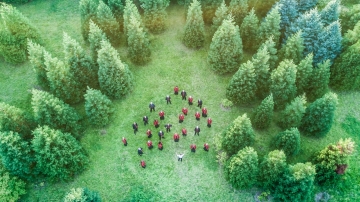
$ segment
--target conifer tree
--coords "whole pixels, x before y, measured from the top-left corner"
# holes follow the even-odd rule
[[[140,0],[141,4],[141,6],[144,10],[144,22],[146,27],[148,28],[150,32],[155,33],[159,33],[163,32],[166,28],[166,20],[167,14],[165,10],[169,5],[169,0]]]
[[[240,28],[240,33],[242,40],[244,49],[247,50],[253,51],[255,46],[254,45],[254,36],[256,36],[258,32],[259,26],[259,21],[255,13],[255,11],[256,10],[252,9],[251,10],[246,16],[243,20],[243,21]]]
[[[300,124],[305,112],[306,108],[306,99],[305,95],[301,95],[303,96],[298,96],[293,100],[292,100],[290,104],[287,104],[286,108],[282,111],[280,116],[279,123],[280,127],[284,129],[288,129],[294,127],[299,127]]]
[[[111,100],[106,96],[101,93],[101,91],[89,88],[88,88],[85,95],[84,94],[85,100],[85,112],[91,123],[97,126],[104,126],[108,124],[110,115],[113,113],[112,104]]]
[[[90,19],[90,24],[89,29],[90,29],[88,38],[90,45],[90,50],[91,56],[94,62],[96,63],[97,61],[98,52],[101,48],[101,41],[104,40],[108,40],[104,32],[91,20]],[[97,66],[97,70],[98,72],[98,68]]]
[[[340,0],[333,0],[329,2],[323,10],[321,10],[320,15],[324,26],[327,26],[334,22],[339,20],[340,10],[341,12],[340,4]]]
[[[90,20],[96,20],[96,14],[98,5],[98,1],[96,0],[80,0],[79,4],[81,20],[81,33],[84,40],[86,41],[88,40],[89,28],[89,24]]]
[[[319,0],[300,0],[302,1],[297,1],[299,2],[298,7],[299,5],[299,12],[304,12],[314,8],[316,5],[318,1]]]
[[[209,24],[213,23],[212,22],[213,17],[214,18],[216,10],[221,4],[222,0],[200,0],[201,3],[203,14],[202,13],[203,17],[204,23]]]
[[[254,67],[252,62],[248,61],[247,63],[243,63],[240,67],[239,69],[234,75],[230,81],[226,90],[226,95],[227,99],[231,100],[232,102],[240,104],[244,104],[248,103],[254,99],[256,90],[256,76]]]
[[[258,52],[265,47],[266,47],[268,52],[270,56],[269,60],[269,64],[270,72],[276,68],[276,65],[278,60],[276,44],[275,43],[272,36],[270,36],[260,47],[258,50]]]
[[[322,97],[318,99],[307,107],[299,128],[302,133],[306,135],[321,137],[326,135],[329,131],[332,125],[335,111],[338,103],[338,99],[336,94],[331,92],[326,94]]]
[[[278,4],[280,5],[280,7],[279,11],[281,16],[281,20],[280,25],[282,33],[286,32],[289,28],[292,22],[297,18],[299,14],[298,9],[298,1],[296,0],[280,0]]]
[[[134,3],[133,0],[126,0],[123,17],[124,21],[124,34],[128,35],[127,34],[127,27],[130,21],[131,14],[132,15],[134,15],[138,21],[142,24],[141,16],[138,10],[138,9]]]
[[[237,154],[232,156],[227,162],[225,170],[226,176],[232,185],[236,188],[251,188],[256,182],[256,178],[258,174],[259,171],[258,166],[258,156],[256,151],[251,147],[245,147],[244,149],[240,150]]]
[[[269,86],[270,80],[269,82],[270,77],[269,66],[269,62],[270,56],[267,47],[266,48],[265,46],[258,50],[258,51],[252,58],[252,62],[255,69],[256,79],[256,90],[257,88],[256,95],[261,99],[265,97],[265,96],[269,94]]]
[[[261,184],[261,185],[265,190],[271,187],[272,184],[276,181],[277,181],[280,176],[285,172],[287,164],[286,163],[286,157],[285,153],[281,150],[276,150],[269,152],[264,158],[264,160],[260,163],[259,168],[259,175],[258,180]]]
[[[283,150],[286,155],[289,156],[297,155],[300,149],[300,134],[297,128],[291,128],[277,134],[275,138],[275,147],[280,150]]]
[[[253,129],[251,123],[250,119],[248,118],[246,114],[243,115],[238,117],[222,132],[222,144],[221,142],[222,147],[227,153],[230,157],[231,156],[235,154],[241,149],[245,148],[247,146],[251,146],[253,143],[255,138]]]
[[[314,67],[312,73],[309,77],[308,85],[306,86],[305,90],[307,97],[309,101],[313,101],[321,97],[326,93],[329,91],[328,87],[330,76],[330,61],[328,60],[321,63],[319,63],[315,69]]]
[[[229,13],[228,8],[225,3],[225,1],[223,0],[221,4],[217,9],[215,13],[215,15],[212,21],[212,25],[211,27],[213,31],[215,33],[219,26],[220,27],[223,21],[227,17]]]
[[[68,132],[72,134],[76,137],[79,135],[81,126],[79,122],[80,118],[76,111],[70,106],[59,99],[55,97],[52,94],[34,89],[32,91],[32,98],[31,103],[34,114],[35,119],[39,125],[47,125],[55,129],[58,129],[64,132]]]
[[[46,73],[47,73],[46,69],[44,56],[45,50],[45,48],[38,44],[30,40],[28,40],[28,44],[27,48],[30,61],[36,74],[37,83],[44,89],[47,90],[50,88]]]
[[[33,131],[34,137],[32,141],[32,147],[34,151],[37,163],[36,165],[39,170],[47,177],[52,181],[63,180],[68,180],[73,179],[74,175],[78,174],[85,169],[85,167],[88,163],[88,159],[83,149],[76,139],[68,133],[64,133],[58,130],[52,129],[47,126],[42,126],[44,127],[39,127]]]
[[[149,40],[147,37],[147,35],[141,26],[140,23],[134,15],[131,15],[129,23],[127,26],[128,46],[128,53],[129,57],[133,63],[138,64],[143,64],[147,63],[150,59],[150,55],[151,55],[149,44]]]
[[[199,48],[203,46],[205,35],[204,21],[203,20],[200,2],[196,0],[193,0],[188,10],[185,27],[185,31],[183,37],[183,42],[187,47],[192,48]]]
[[[125,8],[124,3],[126,3],[122,0],[108,0],[108,2],[107,4],[111,10],[117,22],[118,22],[120,31],[124,30],[123,29],[123,22],[124,6]]]
[[[268,38],[272,36],[275,44],[275,47],[277,47],[279,43],[281,32],[280,33],[280,28],[281,16],[279,12],[281,6],[280,5],[276,5],[276,6],[272,8],[270,12],[266,15],[265,19],[261,22],[259,29],[257,42],[260,44],[264,43]]]
[[[81,201],[90,202],[101,202],[101,198],[98,192],[90,190],[86,188],[75,188],[77,189],[72,188],[66,195],[64,198],[64,202],[77,202]]]
[[[273,116],[274,110],[274,106],[273,97],[271,93],[270,95],[266,97],[256,109],[255,112],[253,120],[253,124],[255,128],[262,129],[268,128],[270,126]]]
[[[242,24],[243,20],[248,13],[248,8],[249,8],[248,4],[248,0],[231,0],[229,6],[229,11],[232,15],[234,17],[234,21],[236,25],[240,26]]]
[[[345,50],[350,46],[355,44],[356,42],[360,40],[360,19],[357,24],[356,24],[352,30],[351,29],[347,30],[346,35],[345,33],[342,43],[344,51]],[[360,4],[359,6],[359,13],[360,11]],[[360,18],[360,12],[359,14],[359,20]]]
[[[291,61],[293,60],[285,60],[281,62],[280,62],[279,66],[274,70],[272,71],[271,76],[271,81],[270,90],[273,95],[274,98],[275,108],[279,109],[284,107],[286,103],[290,102],[296,95],[296,93],[297,89],[295,84],[296,80],[296,71],[297,73],[296,65]]]
[[[96,15],[96,20],[97,24],[106,34],[111,42],[111,43],[116,44],[120,43],[119,42],[119,37],[120,29],[119,25],[109,7],[103,1],[99,1],[99,4],[97,8]]]
[[[230,17],[227,19],[223,20],[222,24],[215,33],[213,37],[212,42],[210,45],[210,49],[208,53],[208,57],[207,59],[210,66],[214,71],[220,74],[224,74],[227,73],[232,72],[238,68],[243,54],[242,47],[242,43],[240,35],[238,26],[235,26],[232,18]]]
[[[299,30],[299,31],[288,38],[285,45],[280,49],[279,54],[279,60],[281,61],[285,59],[292,59],[295,64],[299,64],[299,63],[303,58],[304,45],[303,44],[304,42],[301,36],[301,30]]]
[[[19,201],[22,195],[26,194],[26,183],[22,180],[17,177],[13,176],[8,172],[0,164],[0,191],[1,189],[0,201]]]
[[[313,55],[314,54],[310,53],[302,60],[300,62],[297,66],[296,81],[297,91],[298,93],[296,94],[300,95],[303,94],[308,86],[310,77],[312,77],[313,65]]]
[[[127,65],[121,61],[118,52],[113,48],[109,42],[103,40],[101,43],[101,48],[98,52],[98,57],[97,61],[99,65],[99,70],[98,74],[100,87],[104,94],[109,97],[118,99],[127,94],[132,89],[133,83],[133,77]]]
[[[353,4],[351,8],[347,8],[350,10],[342,10],[341,13],[341,17],[342,21],[341,22],[343,34],[345,31],[350,30],[354,28],[356,24],[358,24],[360,20],[360,5],[358,4]]]

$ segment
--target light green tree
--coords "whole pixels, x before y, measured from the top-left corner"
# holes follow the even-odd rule
[[[234,17],[235,24],[239,26],[242,24],[243,20],[245,17],[247,15],[249,6],[248,5],[248,0],[231,0],[229,6],[229,11]]]
[[[6,201],[13,202],[18,201],[21,197],[22,195],[26,194],[26,183],[22,180],[17,177],[13,176],[8,172],[1,166],[0,169],[0,188],[1,192],[0,197],[0,201]]]
[[[265,46],[258,50],[258,51],[252,58],[252,62],[255,70],[256,78],[256,94],[258,98],[262,99],[268,95],[269,93],[270,76],[270,72],[269,65],[270,55],[266,46]]]
[[[269,64],[270,72],[275,69],[278,62],[278,53],[275,42],[274,43],[273,36],[270,36],[259,48],[257,52],[265,47],[266,47],[268,52],[270,56],[269,60]]]
[[[253,124],[255,128],[262,129],[268,128],[270,125],[273,117],[274,109],[274,103],[272,94],[270,94],[270,95],[266,97],[256,109],[255,112],[253,119]]]
[[[309,84],[309,80],[312,75],[313,67],[313,55],[314,54],[310,53],[303,59],[300,62],[297,66],[296,81],[297,91],[298,93],[296,94],[300,95],[304,93],[307,88],[307,87]]]
[[[228,11],[228,7],[226,5],[224,0],[223,0],[221,4],[217,9],[215,13],[215,15],[212,21],[212,25],[211,27],[213,32],[215,33],[218,28],[219,27],[220,27],[223,21],[227,17],[229,13]]]
[[[85,95],[84,94],[85,100],[85,111],[87,116],[91,123],[97,126],[104,126],[108,124],[110,115],[113,113],[112,103],[110,99],[106,96],[101,93],[101,91],[89,88],[88,88]]]
[[[98,192],[90,190],[86,188],[72,188],[66,195],[64,198],[64,202],[101,202],[101,198]]]
[[[277,134],[275,138],[275,147],[280,150],[283,150],[286,155],[288,156],[292,156],[298,154],[300,149],[300,134],[297,128],[291,128],[289,129],[284,131]]]
[[[105,34],[100,28],[100,27],[95,24],[91,19],[89,29],[90,29],[88,38],[90,45],[90,53],[92,58],[95,63],[97,62],[98,52],[101,48],[101,41],[104,40],[108,40]],[[98,72],[98,67],[96,64],[97,70]]]
[[[193,0],[188,10],[183,38],[183,42],[187,47],[192,48],[199,48],[203,46],[205,38],[205,30],[201,7],[200,2],[196,0]]]
[[[297,96],[293,101],[292,99],[291,103],[286,105],[286,108],[282,111],[279,119],[279,123],[280,127],[284,129],[288,129],[292,127],[299,127],[300,124],[303,117],[305,113],[306,107],[306,99],[305,95],[301,95],[303,96]]]
[[[311,75],[309,75],[308,85],[305,88],[306,95],[309,101],[313,101],[323,96],[323,95],[329,91],[328,86],[330,78],[330,68],[331,64],[329,59],[323,62],[316,65],[318,66],[314,68]]]
[[[32,65],[33,69],[36,74],[37,83],[44,89],[49,91],[50,86],[49,82],[47,78],[47,73],[45,63],[44,53],[46,52],[44,47],[36,43],[31,40],[28,40],[27,48],[30,62]]]
[[[299,64],[299,63],[303,58],[303,51],[304,49],[303,40],[301,36],[301,30],[300,30],[288,38],[285,45],[280,49],[279,54],[279,60],[281,61],[285,59],[292,59],[295,64]]]
[[[108,0],[107,4],[111,10],[113,14],[116,19],[117,23],[118,21],[120,31],[123,31],[123,24],[124,22],[123,18],[125,3],[123,0]]]
[[[269,152],[264,158],[262,162],[260,163],[259,168],[259,175],[258,180],[260,185],[265,189],[269,189],[274,182],[284,173],[287,165],[286,162],[286,157],[285,153],[281,150],[276,150]]]
[[[127,27],[130,22],[130,18],[133,14],[140,23],[142,25],[141,15],[140,14],[137,7],[136,6],[132,0],[128,0],[124,1],[126,2],[125,4],[123,17],[124,21],[124,34],[127,35]]]
[[[90,20],[96,20],[96,14],[98,5],[98,1],[96,0],[80,0],[79,3],[79,7],[81,19],[81,33],[84,40],[86,41],[88,40],[89,28],[89,24]]]
[[[272,36],[276,47],[278,46],[281,34],[280,29],[281,16],[279,10],[281,5],[276,5],[276,6],[272,8],[260,25],[257,40],[259,45],[265,42],[268,38]]]

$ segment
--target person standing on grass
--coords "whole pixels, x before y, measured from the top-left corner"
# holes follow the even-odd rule
[[[176,132],[173,137],[173,138],[175,142],[179,142],[179,136]]]
[[[159,122],[156,118],[153,123],[156,129],[157,128],[159,127]]]
[[[209,117],[207,120],[207,125],[210,129],[212,123],[212,119]]]
[[[189,105],[193,105],[193,100],[192,96],[189,96],[188,99],[188,103]]]
[[[143,150],[140,146],[138,149],[138,155],[141,156],[143,155]]]
[[[168,94],[165,99],[168,105],[170,103],[171,105],[171,98]]]
[[[148,149],[152,149],[153,147],[152,141],[150,140],[149,139],[147,143]]]
[[[188,109],[184,107],[183,109],[182,107],[182,111],[184,115],[187,115],[188,111]]]
[[[168,123],[168,124],[165,125],[166,131],[166,132],[170,132],[172,125]]]
[[[181,94],[182,98],[182,100],[186,100],[186,96],[187,94],[185,90],[182,90]]]
[[[195,113],[196,120],[200,121],[198,120],[200,120],[200,113],[198,112]]]
[[[133,131],[134,129],[134,133],[136,136],[136,132],[138,131],[138,125],[135,121],[132,125]]]
[[[144,160],[141,160],[140,164],[142,168],[146,168],[146,164]]]
[[[158,149],[161,150],[163,150],[163,145],[161,141],[159,141],[158,145]]]
[[[208,143],[205,143],[204,145],[204,149],[205,151],[209,151],[209,147]]]
[[[177,87],[179,86],[175,86],[174,89],[174,94],[177,95],[178,95],[179,88]]]
[[[202,105],[203,103],[201,99],[199,99],[198,102],[198,107],[201,108],[202,108]]]
[[[199,137],[200,127],[198,126],[196,126],[194,130],[195,132],[194,136],[195,135],[197,134]]]
[[[127,147],[127,141],[125,137],[122,137],[122,141],[125,147],[126,145]]]
[[[151,101],[149,105],[150,111],[150,112],[155,111],[155,104],[152,102]]]
[[[181,114],[179,116],[179,123],[182,123],[184,120],[184,116],[185,115]]]
[[[177,160],[182,162],[182,159],[184,155],[184,153],[179,153],[181,154],[176,154],[178,158],[179,159]]]
[[[163,137],[164,139],[164,133],[161,129],[158,133],[158,134],[160,141]]]
[[[148,138],[151,138],[152,137],[152,133],[150,129],[149,128],[146,132]]]
[[[195,144],[191,144],[190,146],[191,152],[194,152],[195,154],[196,150],[196,145]]]
[[[148,123],[148,118],[149,117],[145,116],[143,118],[144,125],[147,125]]]
[[[161,110],[159,113],[160,120],[164,120],[164,115],[165,115],[164,111]]]
[[[204,108],[202,108],[202,117],[207,117],[207,110],[204,106]]]
[[[187,135],[187,131],[184,127],[182,130],[182,135],[185,136]]]

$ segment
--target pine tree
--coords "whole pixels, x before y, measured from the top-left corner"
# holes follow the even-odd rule
[[[328,87],[330,76],[330,61],[328,60],[324,62],[319,64],[318,64],[316,68],[313,68],[312,74],[309,77],[308,84],[305,88],[306,95],[309,100],[311,102],[321,97],[326,93],[329,91]]]
[[[226,5],[224,0],[223,0],[221,4],[217,9],[215,13],[215,15],[212,21],[212,25],[211,27],[214,33],[220,27],[223,21],[227,17],[229,13],[228,8]]]
[[[101,202],[101,198],[98,192],[90,190],[86,188],[75,188],[77,189],[72,188],[66,195],[64,198],[64,202],[78,202],[82,201],[89,202]]]
[[[86,41],[88,40],[89,28],[89,24],[90,20],[96,20],[96,14],[98,5],[98,1],[96,0],[80,0],[79,5],[81,20],[81,33],[84,40]]]
[[[300,95],[304,93],[309,83],[310,77],[312,77],[313,65],[313,55],[314,54],[310,53],[302,60],[300,62],[297,66],[296,81],[297,91],[298,93],[296,94]]]
[[[98,57],[97,61],[99,65],[99,72],[98,72],[100,87],[104,94],[109,97],[118,99],[119,98],[126,95],[132,89],[133,83],[133,77],[127,65],[120,60],[118,52],[113,48],[109,42],[103,40],[101,43],[101,48],[98,52]]]
[[[292,59],[295,64],[299,64],[299,63],[303,58],[304,45],[303,44],[304,42],[301,36],[301,30],[299,30],[299,31],[288,38],[285,45],[280,49],[279,54],[279,60],[281,61],[285,59]]]
[[[104,40],[108,40],[104,32],[91,20],[90,19],[90,24],[89,29],[90,29],[88,38],[90,45],[90,50],[91,56],[94,62],[96,63],[97,61],[98,52],[101,48],[101,41]],[[97,66],[97,70],[98,72],[98,68]]]
[[[242,39],[243,45],[245,50],[253,51],[255,47],[254,44],[254,36],[256,36],[258,32],[259,26],[259,21],[255,13],[255,11],[253,8],[246,16],[243,20],[243,21],[240,28],[240,34]]]
[[[272,36],[271,36],[259,47],[258,52],[265,47],[266,47],[268,52],[270,56],[269,60],[269,64],[270,72],[276,68],[276,65],[278,60],[276,44],[275,43]]]
[[[97,126],[104,126],[108,124],[110,115],[113,113],[112,104],[111,100],[106,96],[101,93],[101,91],[89,88],[88,88],[85,95],[84,94],[85,100],[85,112],[91,123]]]
[[[199,1],[195,0],[193,0],[188,10],[185,27],[185,31],[183,37],[183,42],[187,47],[192,48],[198,48],[202,47],[204,43],[205,33],[204,22],[202,16],[201,6]]]
[[[299,128],[302,133],[306,135],[321,137],[326,135],[329,131],[332,125],[335,111],[338,103],[338,99],[336,93],[327,93],[322,97],[318,99],[307,107]]]
[[[111,11],[111,10],[103,1],[99,1],[99,4],[97,8],[96,15],[96,22],[100,29],[104,31],[109,38],[110,42],[114,44],[118,44],[119,42],[119,37],[120,29],[119,25]]]
[[[229,11],[234,17],[235,24],[239,26],[242,24],[243,20],[245,17],[247,15],[249,6],[248,5],[248,0],[231,0],[229,6]]]
[[[252,62],[248,61],[247,63],[243,63],[240,67],[239,69],[234,75],[230,81],[226,90],[226,95],[227,99],[228,99],[235,103],[244,104],[251,102],[254,99],[256,90],[256,76],[254,67]]]
[[[231,156],[235,154],[241,149],[245,148],[247,146],[251,146],[253,143],[255,138],[253,129],[251,123],[250,119],[248,118],[246,114],[243,115],[238,117],[229,125],[227,129],[222,132],[222,144],[221,142],[222,147],[227,153],[230,157]]]
[[[300,0],[298,5],[299,7],[299,12],[304,12],[314,8],[316,5],[318,1],[319,0]]]
[[[266,97],[256,109],[255,112],[253,120],[253,124],[255,128],[262,129],[268,128],[270,126],[273,116],[274,110],[274,106],[273,97],[271,93],[270,95]]]
[[[76,137],[79,135],[81,126],[79,122],[80,118],[76,111],[70,106],[59,99],[55,97],[52,94],[34,89],[32,91],[32,98],[31,103],[34,114],[35,119],[39,125],[47,125],[55,129],[58,129],[64,132],[68,132],[72,134]]]
[[[342,42],[343,48],[343,50],[346,50],[348,47],[353,45],[360,40],[360,20],[359,20],[357,24],[356,24],[352,30],[351,29],[347,30],[346,34],[345,34]],[[360,15],[360,8],[359,9],[359,17]],[[342,23],[343,25],[343,20]],[[358,6],[360,7],[360,5]],[[360,17],[358,18],[360,19]]]
[[[36,165],[39,170],[48,178],[53,181],[64,180],[68,180],[73,179],[74,175],[78,174],[85,169],[85,167],[88,163],[88,159],[83,149],[77,140],[68,133],[64,133],[58,130],[54,130],[47,126],[42,126],[44,127],[39,127],[33,131],[34,137],[32,141],[32,147],[34,151],[37,163]]]
[[[128,35],[127,34],[127,27],[130,21],[131,14],[132,15],[134,15],[138,21],[142,24],[141,16],[138,10],[138,9],[134,3],[133,0],[126,0],[124,11],[123,20],[124,18],[124,34]]]
[[[207,25],[211,24],[213,18],[214,18],[216,10],[221,4],[222,0],[200,0],[201,3],[203,14],[202,13],[203,17],[204,23],[209,24]]]
[[[320,14],[322,21],[325,27],[326,26],[327,26],[334,22],[339,20],[340,10],[341,12],[340,4],[340,0],[333,0],[329,2],[323,10],[321,10]]]
[[[38,44],[30,40],[28,40],[28,47],[27,47],[29,58],[30,61],[36,74],[37,83],[44,89],[47,90],[50,88],[46,73],[47,73],[46,69],[44,56],[45,50],[45,48]]]
[[[283,150],[284,152],[287,156],[292,156],[298,154],[298,153],[300,149],[300,134],[297,128],[291,128],[289,129],[284,131],[277,134],[275,138],[275,147],[280,150]]]
[[[360,5],[358,4],[354,4],[349,8],[345,10],[344,8],[341,12],[341,17],[342,21],[341,22],[343,34],[346,32],[344,31],[350,30],[354,28],[356,24],[358,24],[360,20]]]
[[[303,96],[298,96],[293,100],[292,100],[290,104],[287,104],[286,108],[282,111],[280,116],[279,123],[280,127],[284,129],[288,129],[294,127],[299,127],[300,124],[303,117],[305,113],[306,107],[306,99],[305,95],[301,95]]]
[[[129,23],[127,26],[128,46],[128,53],[129,57],[133,63],[138,64],[143,64],[147,63],[150,59],[151,52],[150,51],[149,44],[149,40],[147,37],[147,35],[141,26],[140,23],[134,15],[131,15]]]
[[[167,14],[165,10],[169,5],[169,0],[140,0],[141,4],[141,6],[144,10],[144,22],[146,27],[148,28],[150,32],[155,33],[159,33],[163,32],[166,28],[166,20]]]
[[[256,79],[256,89],[257,89],[256,93],[257,97],[261,99],[265,97],[265,96],[269,94],[269,85],[270,81],[269,80],[270,76],[269,67],[269,62],[270,56],[267,47],[266,48],[265,46],[258,50],[258,51],[252,58],[252,62],[255,69]]]
[[[116,19],[117,23],[118,21],[120,31],[124,30],[123,29],[123,22],[124,6],[124,1],[122,0],[108,0],[108,2],[107,4],[111,10],[111,11]]]
[[[226,176],[234,188],[251,188],[256,182],[256,178],[258,174],[259,171],[258,166],[258,156],[256,151],[251,147],[245,147],[245,148],[241,150],[235,155],[230,158],[227,163],[225,169]]]
[[[269,152],[264,158],[264,159],[259,166],[259,175],[258,180],[261,185],[265,190],[269,188],[285,171],[287,165],[286,162],[286,157],[285,153],[281,150],[276,150]]]
[[[296,0],[280,0],[278,4],[280,5],[280,7],[279,11],[281,16],[281,20],[280,25],[282,33],[286,32],[289,28],[292,22],[297,18],[299,14],[298,9],[298,1]]]
[[[266,15],[265,19],[262,21],[260,25],[258,34],[257,39],[258,44],[261,44],[265,42],[268,38],[272,36],[275,44],[275,47],[277,47],[279,43],[281,32],[280,33],[280,28],[281,16],[279,12],[280,8],[280,5],[276,5],[276,6],[272,8],[270,12]]]
[[[7,172],[0,164],[0,191],[1,189],[0,201],[19,201],[22,195],[26,194],[26,183],[22,180],[17,177],[12,176],[9,172]]]
[[[222,24],[215,33],[212,40],[208,54],[208,59],[207,57],[208,62],[213,70],[218,73],[221,74],[232,72],[238,68],[243,54],[242,47],[242,43],[240,35],[238,26],[235,26],[232,18],[230,17],[227,19],[223,20]]]
[[[297,89],[295,84],[296,80],[296,71],[297,73],[296,65],[291,61],[293,60],[285,60],[281,62],[280,62],[279,66],[274,70],[272,71],[271,76],[271,81],[270,90],[272,93],[274,98],[275,108],[279,109],[284,107],[286,103],[290,102],[296,95],[296,93]]]

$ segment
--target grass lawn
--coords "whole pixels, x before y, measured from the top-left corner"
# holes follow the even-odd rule
[[[51,184],[45,183],[42,187],[40,183],[28,185],[28,192],[22,201],[60,201],[71,188],[84,187],[98,191],[104,201],[125,201],[132,190],[140,188],[161,201],[252,201],[257,189],[240,191],[232,189],[224,177],[222,168],[216,161],[216,154],[212,145],[214,135],[219,133],[237,117],[246,112],[249,116],[260,101],[258,101],[249,106],[237,106],[225,111],[220,106],[221,100],[225,98],[225,89],[232,75],[219,76],[209,69],[206,59],[211,37],[207,36],[205,47],[198,50],[190,50],[181,43],[182,32],[185,24],[184,7],[172,4],[168,9],[168,28],[163,34],[151,36],[152,61],[144,66],[134,66],[126,57],[126,46],[124,42],[118,48],[121,59],[129,65],[135,79],[135,88],[127,97],[114,101],[115,112],[111,124],[105,128],[94,128],[88,124],[81,143],[88,153],[91,161],[87,170],[69,182]],[[35,1],[19,7],[20,11],[38,27],[44,39],[44,46],[54,56],[63,58],[62,35],[64,31],[87,47],[80,34],[80,20],[78,1],[73,0]],[[359,93],[338,93],[340,100],[332,129],[325,138],[311,138],[302,136],[300,153],[296,156],[288,159],[288,163],[306,162],[317,151],[341,138],[352,137],[357,143],[359,151],[360,135]],[[29,110],[30,89],[36,86],[35,75],[29,62],[15,67],[0,61],[0,101],[5,102]],[[332,195],[334,201],[359,201],[360,168],[359,153],[357,152],[352,158],[344,186],[326,190]],[[190,106],[188,115],[183,123],[178,123],[178,117],[182,107],[188,106],[186,101],[182,101],[180,95],[174,96],[172,89],[176,85],[196,99],[203,99],[203,106],[208,108],[209,116],[214,120],[211,128],[206,128],[206,119],[195,120],[194,113],[201,110],[194,105]],[[274,149],[271,144],[273,138],[280,130],[274,123],[267,131],[256,131],[256,142],[254,146],[260,157]],[[155,146],[158,140],[157,132],[170,122],[173,126],[170,133],[165,133],[164,150],[160,151],[156,148],[150,151],[146,146],[147,138],[145,132],[149,127],[153,132],[152,140]],[[153,127],[152,122],[158,115],[159,110],[165,110],[165,119],[158,130]],[[188,137],[181,137],[177,144],[171,138],[175,132],[181,134],[181,127],[188,128]],[[139,132],[134,136],[131,125],[135,120],[139,125]],[[150,100],[156,104],[156,112],[150,113],[148,107]],[[150,126],[144,126],[141,119],[146,114],[149,118]],[[201,129],[200,136],[193,136],[193,130],[197,124]],[[202,151],[202,145],[206,142],[210,143],[210,152]],[[194,142],[198,147],[197,153],[191,153],[189,147]],[[186,152],[182,162],[178,162],[176,155],[180,152]],[[166,105],[165,95],[172,95],[172,105]],[[137,147],[143,147],[145,154],[141,157],[137,155]],[[147,164],[146,170],[140,167],[139,163],[143,159]],[[124,135],[128,141],[128,146],[124,147],[121,140]],[[83,104],[75,106],[84,115]],[[99,134],[102,129],[107,134]],[[315,191],[323,191],[319,187]],[[246,59],[252,55],[245,55]]]

